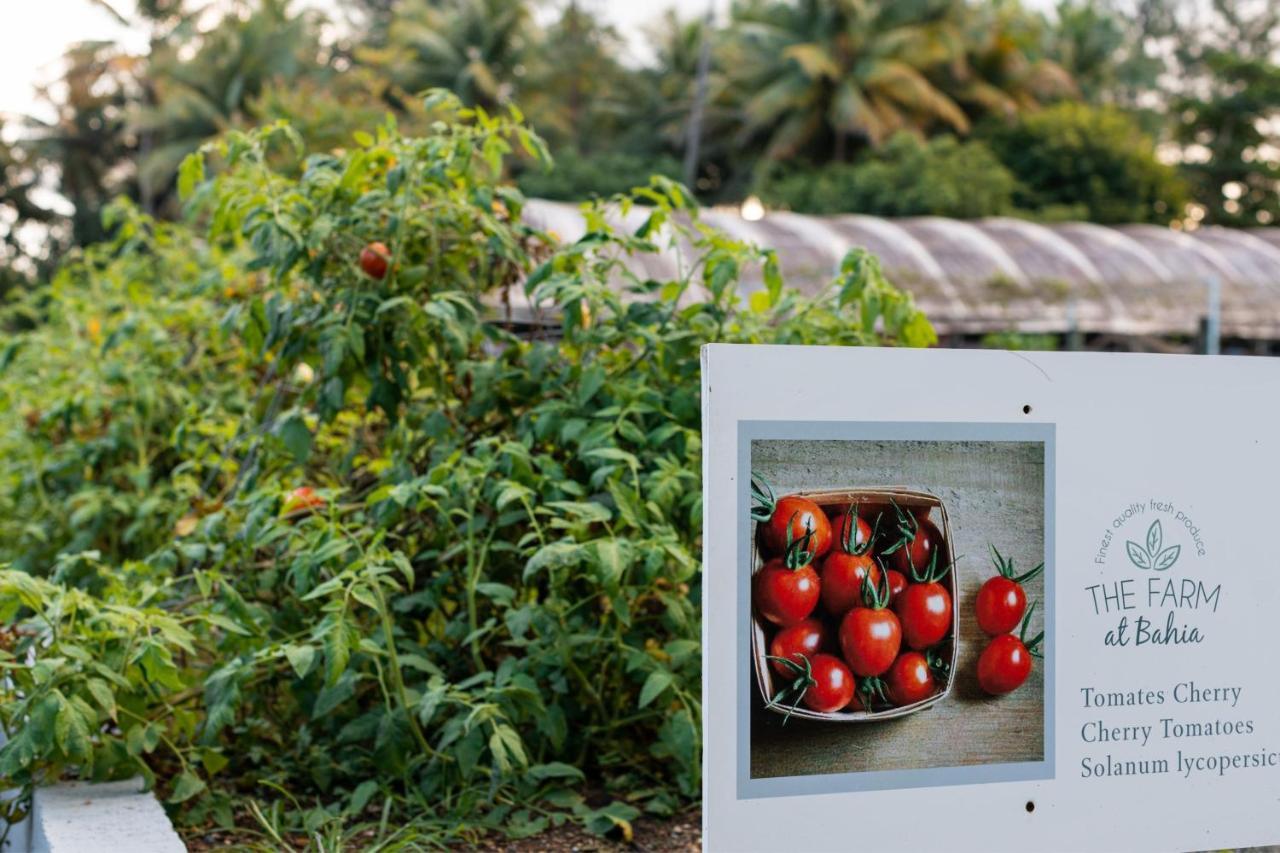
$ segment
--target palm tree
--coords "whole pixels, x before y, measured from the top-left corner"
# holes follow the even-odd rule
[[[1027,11],[1019,3],[996,2],[965,6],[964,40],[965,52],[963,61],[939,68],[934,76],[939,86],[965,107],[973,118],[989,113],[1009,118],[1022,111],[1033,110],[1048,102],[1079,95],[1073,76],[1059,64],[1045,55],[1046,21],[1041,15]]]
[[[287,0],[258,0],[247,15],[227,14],[210,30],[190,38],[176,39],[154,46],[147,75],[152,97],[135,111],[132,123],[134,131],[150,140],[150,148],[139,157],[139,178],[160,197],[171,189],[178,167],[184,157],[208,139],[236,126],[254,121],[248,106],[273,81],[298,81],[310,74],[322,74],[326,70],[319,62],[318,18],[312,14],[293,14]]]
[[[362,61],[384,72],[398,87],[413,93],[434,87],[449,88],[465,101],[491,110],[512,100],[518,78],[523,75],[525,52],[533,23],[527,0],[452,0],[446,3],[429,0],[410,0],[397,9],[388,29],[388,46],[356,52]]]
[[[731,37],[721,50],[720,65],[730,74],[741,98],[742,138],[763,140],[765,157],[776,160],[787,159],[803,153],[820,158],[828,154],[839,161],[848,157],[850,139],[860,139],[877,146],[902,128],[922,132],[941,125],[965,133],[970,120],[958,104],[928,78],[928,72],[947,63],[963,61],[963,43],[956,3],[878,0],[744,0],[732,9]]]

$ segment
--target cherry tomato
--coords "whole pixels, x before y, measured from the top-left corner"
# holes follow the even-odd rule
[[[976,611],[979,627],[987,634],[993,636],[1012,632],[1021,620],[1026,610],[1026,596],[1021,584],[1001,575],[987,580],[980,589],[976,601]]]
[[[888,570],[887,573],[890,590],[890,597],[891,603],[899,597],[907,585],[907,579],[902,573],[895,570]]]
[[[892,545],[883,552],[888,566],[906,575],[922,570],[930,565],[941,543],[941,535],[937,528],[931,521],[908,516],[914,521],[914,532],[908,536],[904,533],[900,540],[900,544]]]
[[[780,629],[774,636],[770,643],[769,652],[772,657],[799,662],[803,659],[812,660],[813,656],[828,646],[828,629],[820,619],[806,619],[793,625]],[[794,677],[796,671],[779,661],[771,661],[770,664],[776,673],[785,677]]]
[[[855,678],[845,663],[832,655],[824,654],[815,654],[811,660],[811,677],[814,682],[806,689],[801,698],[801,702],[811,710],[822,713],[828,713],[840,710],[848,706],[854,698],[856,687]]]
[[[952,601],[948,590],[941,583],[933,582],[908,584],[905,590],[894,602],[894,607],[901,622],[903,637],[908,648],[922,650],[937,644],[946,636],[952,624]]]
[[[760,545],[768,556],[777,556],[783,554],[788,546],[788,528],[791,542],[800,542],[811,530],[812,536],[810,548],[815,558],[823,557],[831,549],[832,533],[830,522],[825,513],[813,502],[805,498],[794,496],[785,496],[777,501],[770,519],[759,526]]]
[[[924,654],[917,651],[908,651],[900,655],[893,663],[885,677],[885,683],[889,699],[894,705],[903,706],[928,698],[936,692],[936,684],[932,671]]]
[[[993,638],[979,657],[977,671],[979,685],[986,692],[992,695],[1001,695],[1011,692],[1023,684],[1029,675],[1032,667],[1032,657],[1027,647],[1019,637],[1012,634],[1003,634]]]
[[[359,264],[364,273],[374,279],[382,279],[387,272],[390,253],[386,245],[380,242],[371,242],[362,249],[359,256]]]
[[[318,494],[309,486],[302,486],[291,491],[286,498],[281,511],[282,516],[320,508],[324,506],[326,502],[324,498]]]
[[[783,556],[795,543],[803,543],[815,559],[823,556],[830,550],[832,543],[832,532],[830,520],[817,504],[805,498],[793,495],[776,498],[772,487],[759,474],[753,473],[751,477],[752,518],[756,521],[760,546],[768,557]]]
[[[833,550],[823,561],[821,569],[821,599],[824,609],[833,616],[840,617],[852,608],[864,606],[863,581],[868,580],[874,585],[880,585],[881,569],[870,554],[853,555],[840,550]]]
[[[979,626],[985,633],[993,636],[1014,631],[1026,612],[1026,597],[1023,584],[1043,571],[1044,563],[1019,576],[1015,571],[1012,559],[1005,559],[993,545],[991,549],[998,576],[988,579],[979,590],[976,602],[976,613]]]
[[[902,632],[898,618],[891,610],[872,607],[860,607],[849,610],[841,622],[839,630],[839,639],[844,657],[854,674],[861,677],[878,676],[888,670],[897,656],[901,646]]]
[[[789,567],[782,558],[775,558],[764,565],[753,579],[753,600],[760,615],[770,622],[784,627],[798,623],[808,618],[817,605],[820,595],[820,582],[817,574],[811,566]]]
[[[834,550],[843,550],[851,554],[857,554],[865,552],[870,546],[872,535],[872,527],[863,515],[860,507],[852,507],[842,511],[831,519]],[[853,536],[849,538],[847,533],[850,518],[856,518],[857,522]]]

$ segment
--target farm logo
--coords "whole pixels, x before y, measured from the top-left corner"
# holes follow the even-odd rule
[[[1203,558],[1207,552],[1200,529],[1191,516],[1170,501],[1151,500],[1134,502],[1115,515],[1101,537],[1092,559],[1096,567],[1111,565],[1118,543],[1123,540],[1127,560],[1118,557],[1120,567],[1132,565],[1143,573],[1139,576],[1103,577],[1083,589],[1095,615],[1103,619],[1101,640],[1105,647],[1162,646],[1203,643],[1207,626],[1222,603],[1223,585],[1179,572],[1177,577],[1167,573],[1177,564],[1185,570],[1187,561],[1181,559],[1185,548]],[[1146,529],[1140,541],[1128,537]]]
[[[1131,562],[1140,569],[1164,571],[1172,567],[1177,561],[1181,553],[1181,545],[1175,544],[1163,548],[1163,532],[1160,519],[1155,519],[1149,527],[1145,539],[1145,545],[1141,545],[1131,540],[1126,540],[1126,551]]]

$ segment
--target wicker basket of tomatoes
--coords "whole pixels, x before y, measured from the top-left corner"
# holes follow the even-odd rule
[[[836,722],[868,722],[904,716],[936,704],[949,693],[958,657],[958,587],[947,508],[935,494],[896,486],[803,492],[777,498],[763,479],[753,475],[752,606],[751,649],[756,680],[767,708],[782,715]]]

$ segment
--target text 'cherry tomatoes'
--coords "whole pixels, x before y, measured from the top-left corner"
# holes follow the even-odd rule
[[[380,242],[372,242],[363,248],[359,256],[359,263],[363,272],[370,277],[376,279],[383,279],[388,269],[390,253],[386,245]]]

